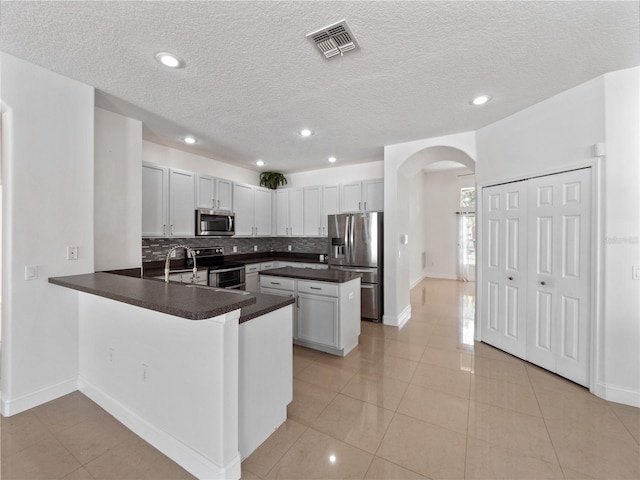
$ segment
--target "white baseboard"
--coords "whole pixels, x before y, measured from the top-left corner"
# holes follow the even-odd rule
[[[412,289],[416,287],[421,282],[425,279],[425,276],[421,276],[421,277],[414,281],[410,283],[410,289]]]
[[[156,427],[140,417],[118,401],[80,377],[78,381],[80,391],[103,408],[132,431],[184,468],[193,475],[200,479],[239,479],[241,471],[241,461],[239,451],[229,463],[223,466],[219,466],[172,436]]]
[[[0,404],[1,414],[6,417],[17,414],[56,399],[78,390],[78,378],[74,377],[50,386],[48,386],[34,392],[11,399],[4,398],[4,394]]]
[[[411,305],[407,305],[403,310],[398,316],[388,315],[383,315],[383,324],[390,326],[395,326],[399,328],[403,327],[411,317]]]
[[[630,390],[627,388],[615,385],[608,384],[601,382],[597,382],[595,386],[591,391],[593,394],[606,400],[635,407],[640,407],[640,392],[638,391]]]
[[[442,279],[451,280],[459,280],[456,274],[445,274],[431,273],[427,272],[426,274],[425,272],[424,278]]]

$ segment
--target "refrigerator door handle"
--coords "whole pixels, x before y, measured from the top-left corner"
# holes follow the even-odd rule
[[[355,220],[355,216],[352,215],[352,218],[350,228],[350,244],[349,242],[350,250],[350,256],[349,261],[351,265],[355,262],[354,241]]]
[[[349,254],[349,216],[346,216],[345,219],[344,241],[344,250],[343,254],[345,259],[349,262],[350,255]]]

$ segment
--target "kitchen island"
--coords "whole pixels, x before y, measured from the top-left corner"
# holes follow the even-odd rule
[[[79,370],[78,389],[101,406],[137,434],[199,478],[240,478],[240,463],[286,419],[286,406],[292,399],[292,370],[291,323],[293,298],[274,297],[239,291],[222,291],[204,286],[177,284],[105,273],[49,278],[51,283],[77,291],[79,313]]]
[[[345,356],[358,345],[360,332],[361,306],[360,273],[335,270],[317,270],[302,268],[286,267],[260,272],[260,292],[275,295],[292,295],[296,300],[296,306],[292,321],[293,343],[340,356]]]

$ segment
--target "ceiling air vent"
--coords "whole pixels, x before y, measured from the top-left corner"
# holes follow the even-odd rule
[[[327,59],[339,54],[342,55],[348,51],[360,48],[355,38],[345,19],[310,33],[306,35],[318,48]]]

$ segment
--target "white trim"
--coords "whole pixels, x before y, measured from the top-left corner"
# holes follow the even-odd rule
[[[398,316],[388,315],[383,315],[383,325],[394,326],[401,328],[406,324],[411,317],[411,306],[409,303]]]
[[[606,400],[636,407],[640,407],[640,392],[616,385],[607,384],[603,382],[598,382],[591,390],[592,393]]]
[[[410,283],[410,290],[414,288],[422,282],[426,277],[427,276],[423,275],[416,280]]]
[[[431,273],[427,272],[424,278],[442,279],[449,280],[460,281],[464,281],[460,279],[459,279],[457,275],[453,274],[445,274]]]
[[[523,175],[505,177],[489,181],[489,182],[477,184],[477,189],[480,189],[492,186],[516,182],[532,178],[557,174],[579,169],[593,167],[600,158],[601,157],[591,158],[570,164],[538,171],[531,172],[522,174]],[[476,202],[479,197],[476,193]],[[478,210],[478,205],[476,205],[476,213]]]
[[[172,436],[143,419],[124,405],[100,389],[89,383],[83,377],[79,377],[78,382],[80,391],[103,408],[110,414],[132,431],[198,478],[203,479],[239,479],[241,471],[241,462],[239,450],[229,463],[223,466],[218,465]]]
[[[6,417],[17,414],[56,399],[78,390],[78,378],[74,377],[58,383],[18,397],[14,399],[8,399],[2,398],[0,407],[2,415]]]

